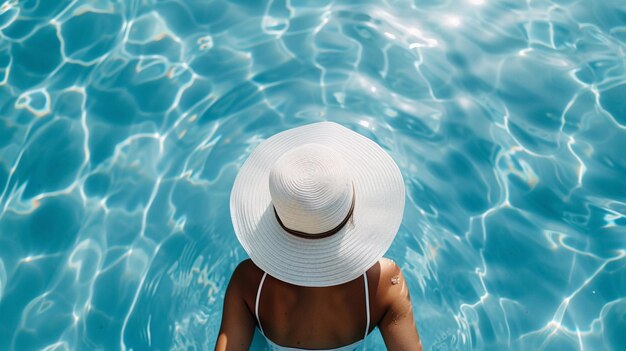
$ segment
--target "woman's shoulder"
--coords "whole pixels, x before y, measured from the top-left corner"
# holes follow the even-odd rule
[[[370,291],[374,292],[381,297],[395,291],[394,287],[404,285],[404,278],[401,269],[393,260],[386,258],[382,258],[366,272],[369,280]],[[252,288],[256,289],[264,273],[251,259],[246,259],[238,264],[233,273],[231,280],[244,291],[246,291]]]
[[[370,291],[374,292],[376,300],[378,301],[383,305],[389,304],[406,292],[406,287],[403,274],[400,268],[393,260],[386,258],[382,258],[372,267],[368,271],[368,280],[370,280]]]
[[[373,266],[368,270],[368,278],[379,282],[379,283],[395,281],[394,277],[401,278],[402,274],[400,267],[391,259],[385,258],[383,257]],[[385,286],[390,284],[381,284]]]
[[[264,272],[249,259],[246,259],[238,264],[231,277],[231,281],[230,283],[239,294],[241,296],[249,303],[250,298],[255,294],[250,293],[254,291],[255,293]]]
[[[231,279],[235,281],[240,284],[251,284],[256,285],[255,282],[257,283],[262,278],[263,272],[260,268],[253,263],[251,259],[246,259],[238,264],[234,271]]]
[[[398,274],[402,273],[401,272],[400,267],[391,259],[383,257],[378,262],[381,268],[381,273],[386,276]]]
[[[241,299],[248,305],[248,309],[252,311],[254,306],[256,290],[264,272],[254,264],[250,259],[246,259],[238,264],[233,273],[230,280],[229,287],[230,293],[240,299]]]

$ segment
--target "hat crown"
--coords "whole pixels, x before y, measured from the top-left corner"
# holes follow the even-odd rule
[[[344,160],[338,152],[324,145],[311,143],[302,145],[285,153],[275,162],[270,171],[269,182],[269,188],[273,206],[283,225],[288,229],[313,235],[322,233],[332,230],[342,223],[352,207],[353,193],[352,180],[347,166]]]

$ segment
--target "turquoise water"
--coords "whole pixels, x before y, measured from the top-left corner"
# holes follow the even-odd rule
[[[239,165],[262,139],[287,128],[324,119],[339,122],[379,142],[398,161],[407,185],[407,205],[403,225],[388,255],[402,266],[410,286],[417,324],[426,350],[626,350],[626,2],[622,0],[522,0],[308,1],[121,1],[11,0],[0,3],[0,350],[211,349],[216,338],[225,286],[235,265],[246,257],[233,233],[228,210],[229,192]],[[378,332],[368,339],[368,350],[384,348]]]

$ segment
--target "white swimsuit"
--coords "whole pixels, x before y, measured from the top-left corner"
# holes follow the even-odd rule
[[[367,276],[366,272],[363,276],[364,280],[366,311],[366,321],[367,319],[366,327],[363,339],[357,341],[351,344],[337,348],[320,350],[322,349],[317,349],[314,351],[348,351],[359,350],[368,334],[370,321],[369,297]],[[308,349],[303,349],[280,346],[271,341],[264,333],[261,325],[258,312],[260,296],[263,284],[268,273],[264,273],[259,285],[256,297],[255,306],[255,314],[261,334],[264,336],[269,346],[270,350],[275,351],[312,351]]]

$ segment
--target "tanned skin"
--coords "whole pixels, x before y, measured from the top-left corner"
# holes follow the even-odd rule
[[[261,325],[266,336],[281,346],[309,349],[322,349],[335,348],[351,344],[364,337],[366,322],[364,283],[362,276],[348,283],[330,287],[315,288],[292,285],[278,280],[268,275],[262,288],[259,311]],[[368,333],[378,325],[388,351],[422,351],[420,339],[415,325],[408,287],[400,269],[392,260],[382,259],[367,271],[370,301],[370,325]],[[257,322],[254,313],[256,294],[263,272],[249,259],[239,264],[232,276],[226,292],[222,321],[215,351],[247,351],[251,344]]]

